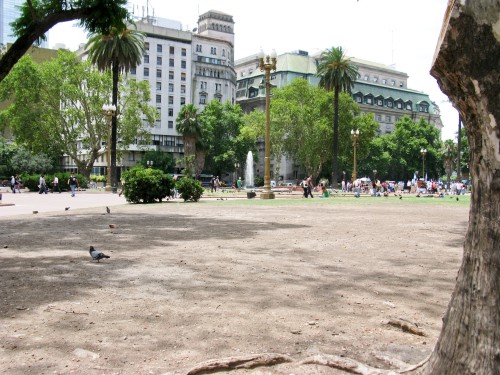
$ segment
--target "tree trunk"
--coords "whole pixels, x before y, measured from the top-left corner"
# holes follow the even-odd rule
[[[111,184],[114,194],[117,190],[118,183],[117,178],[117,167],[116,163],[117,147],[117,120],[118,108],[117,104],[118,100],[118,91],[119,69],[119,64],[116,60],[113,62],[112,73],[113,86],[112,89],[112,104],[115,106],[116,110],[112,117],[111,130],[111,170]]]
[[[337,184],[338,176],[338,160],[339,126],[339,94],[340,88],[336,87],[334,91],[334,113],[333,136],[333,144],[332,167],[332,180],[331,184],[332,188],[338,188],[338,182]]]
[[[500,374],[500,133],[499,72],[500,50],[498,40],[498,16],[500,9],[499,0],[465,0],[461,2],[450,0],[431,74],[437,79],[442,91],[448,95],[461,115],[469,142],[472,181],[473,185],[468,229],[464,245],[464,254],[456,285],[444,319],[441,335],[427,365],[420,372],[424,374]],[[496,21],[496,33],[492,28]]]
[[[462,122],[462,118],[459,114],[458,128],[457,139],[458,137],[457,146],[457,181],[461,181],[461,134]]]

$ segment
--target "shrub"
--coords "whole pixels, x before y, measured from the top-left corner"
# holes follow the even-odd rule
[[[106,177],[108,176],[102,175],[91,175],[90,178],[91,181],[96,182],[106,182]]]
[[[255,176],[254,179],[254,186],[259,187],[264,186],[264,177],[259,176]],[[249,182],[246,181],[247,184],[249,184],[249,186],[252,186]]]
[[[134,203],[153,203],[157,200],[160,202],[166,197],[171,195],[171,190],[174,185],[173,178],[169,175],[164,173],[160,170],[149,168],[145,168],[141,166],[137,166],[128,170],[123,173],[124,184],[123,189],[123,193],[127,201]]]
[[[202,195],[204,190],[200,182],[190,178],[184,178],[180,179],[175,186],[179,193],[182,198],[186,201],[191,200],[197,202]]]

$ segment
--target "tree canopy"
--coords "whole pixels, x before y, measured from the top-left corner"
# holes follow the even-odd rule
[[[102,107],[110,97],[111,77],[109,73],[101,74],[87,62],[80,62],[74,53],[61,50],[56,59],[40,64],[35,64],[29,56],[23,57],[6,79],[0,83],[0,99],[12,98],[12,103],[8,108],[0,113],[0,120],[11,127],[18,143],[37,153],[43,152],[56,158],[63,154],[70,156],[75,162],[82,174],[89,175],[95,160],[107,150],[102,145],[107,139],[107,122],[102,113]],[[151,126],[155,123],[156,108],[149,106],[150,94],[149,84],[144,81],[138,82],[131,80],[124,85],[120,104],[123,109],[120,115],[123,120],[119,130],[119,135],[123,147],[134,142],[136,136],[145,136],[149,134],[143,125],[143,116]]]
[[[127,0],[26,0],[21,7],[21,16],[12,24],[14,33],[17,39],[8,50],[0,59],[0,82],[6,77],[16,63],[28,50],[33,44],[45,38],[45,34],[54,26],[59,23],[76,20],[80,20],[80,25],[90,32],[107,34],[112,27],[124,30],[126,23],[130,20],[130,16],[126,8]]]

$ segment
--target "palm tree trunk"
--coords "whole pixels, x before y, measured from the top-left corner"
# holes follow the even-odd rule
[[[118,185],[117,180],[116,158],[117,152],[117,115],[118,109],[117,105],[118,97],[118,91],[119,69],[119,65],[116,61],[113,63],[112,74],[113,83],[112,92],[112,103],[117,109],[114,114],[112,118],[111,129],[111,185],[115,193]]]
[[[333,136],[333,144],[332,167],[332,181],[331,186],[338,189],[338,154],[339,132],[339,94],[340,88],[335,86],[334,95],[334,113]]]

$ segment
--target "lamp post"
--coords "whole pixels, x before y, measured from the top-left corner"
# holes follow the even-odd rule
[[[270,178],[270,88],[270,75],[271,70],[276,70],[277,55],[274,49],[270,55],[265,55],[263,49],[259,54],[259,66],[261,71],[265,72],[266,108],[266,118],[265,141],[265,164],[264,187],[264,191],[260,195],[260,199],[274,199],[276,195],[271,191]]]
[[[111,129],[111,124],[112,118],[116,112],[116,106],[108,104],[104,104],[102,108],[103,113],[107,120],[107,177],[105,191],[112,191],[111,182],[111,150],[110,143],[111,133],[110,135]]]
[[[241,163],[237,162],[235,164],[234,162],[235,171],[235,175],[234,180],[235,182],[238,178],[238,174],[240,166],[240,164]]]
[[[147,164],[148,168],[152,168],[154,163],[153,161],[149,161],[148,159]]]
[[[375,168],[373,171],[374,177],[375,182],[376,180],[376,175],[377,171]]]
[[[353,167],[352,180],[355,181],[356,179],[356,172],[357,168],[356,163],[356,152],[357,140],[359,136],[359,129],[353,130],[355,129],[351,130],[351,137],[353,141],[354,149],[354,157],[353,162],[354,160]]]
[[[420,150],[422,157],[422,176],[424,179],[425,181],[425,159],[427,151],[427,150],[423,148]]]

